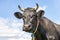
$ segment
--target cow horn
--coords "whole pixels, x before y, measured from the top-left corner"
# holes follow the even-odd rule
[[[24,8],[22,8],[18,5],[19,10],[24,11]]]
[[[36,2],[36,7],[33,9],[37,10],[39,7],[39,6]]]

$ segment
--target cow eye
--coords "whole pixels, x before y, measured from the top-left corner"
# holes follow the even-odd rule
[[[26,18],[24,15],[23,18]]]

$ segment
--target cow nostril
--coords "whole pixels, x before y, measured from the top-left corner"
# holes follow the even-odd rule
[[[30,27],[30,26],[31,25],[27,26]]]

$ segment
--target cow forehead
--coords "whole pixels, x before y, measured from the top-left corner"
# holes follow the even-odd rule
[[[34,8],[29,8],[29,7],[24,10],[34,10]]]
[[[27,16],[30,15],[28,16],[32,16],[34,13],[35,15],[35,13],[34,9],[31,8],[27,9],[29,8],[25,9],[25,12],[23,14]]]

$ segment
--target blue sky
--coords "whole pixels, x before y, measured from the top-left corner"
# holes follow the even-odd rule
[[[6,33],[10,33],[11,32],[11,33],[16,33],[17,30],[17,33],[21,33],[19,32],[21,28],[21,27],[18,26],[23,26],[21,25],[22,22],[21,22],[22,20],[16,19],[14,15],[14,12],[17,12],[17,11],[22,12],[18,9],[18,5],[20,5],[21,7],[23,7],[23,8],[27,8],[27,7],[35,7],[36,5],[35,4],[38,3],[40,7],[44,7],[45,5],[46,9],[45,9],[45,15],[44,16],[56,23],[58,23],[60,24],[60,0],[0,0],[0,30],[2,30],[0,31],[1,34],[1,31],[5,31]],[[7,29],[8,31],[6,31]],[[2,33],[4,33],[4,32],[2,32]],[[28,40],[27,38],[26,40]],[[24,33],[21,31],[21,32]],[[4,40],[4,39],[1,39]],[[13,39],[10,39],[13,40]],[[1,27],[3,27],[1,28]],[[8,31],[10,31],[8,32]],[[25,35],[25,36],[27,36]],[[20,29],[19,28],[20,28]],[[9,29],[9,30],[8,29]],[[12,31],[13,30],[13,31]],[[12,32],[11,32],[12,31]],[[3,34],[2,34],[3,35]],[[7,40],[7,39],[6,39]]]

